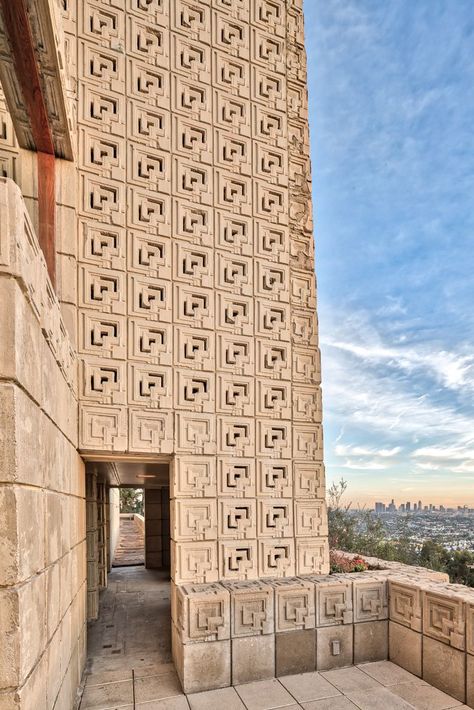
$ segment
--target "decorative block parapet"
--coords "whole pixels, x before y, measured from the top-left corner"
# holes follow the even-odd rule
[[[230,685],[248,677],[249,669],[240,668],[240,655],[231,656],[234,639],[274,635],[276,642],[248,646],[248,653],[256,653],[261,667],[268,676],[269,669],[274,669],[277,676],[283,668],[296,673],[311,670],[326,670],[369,660],[385,660],[389,653],[389,622],[397,645],[393,653],[400,654],[400,640],[409,645],[410,669],[422,676],[431,672],[421,657],[423,639],[433,639],[453,649],[463,658],[468,654],[474,655],[474,590],[446,582],[444,574],[391,562],[383,569],[384,561],[371,559],[372,564],[378,567],[365,572],[328,575],[309,575],[196,585],[177,588],[178,616],[173,621],[175,628],[174,639],[184,646],[201,641],[231,640],[231,646],[220,643],[220,653],[229,654],[229,658],[223,662],[227,673],[230,668]],[[193,650],[193,660],[181,665],[180,675],[184,688],[209,688],[205,674],[198,661],[199,655]],[[190,654],[184,648],[175,651],[175,658],[191,658]],[[295,648],[304,641],[305,652],[301,651],[301,668]],[[206,600],[223,599],[218,609]],[[303,632],[308,635],[299,637],[296,646],[290,640]],[[396,634],[393,626],[403,630],[403,635]],[[419,662],[413,662],[413,655],[419,654]],[[404,661],[396,657],[394,661],[403,665]],[[308,647],[314,644],[314,652]]]
[[[0,178],[0,276],[7,275],[15,278],[26,298],[41,328],[42,333],[64,378],[71,390],[76,391],[76,354],[68,336],[62,317],[60,305],[49,278],[45,260],[19,187],[9,178]]]

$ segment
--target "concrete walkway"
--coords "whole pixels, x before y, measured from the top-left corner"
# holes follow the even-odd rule
[[[170,612],[169,583],[164,573],[137,567],[113,569],[109,577],[109,588],[102,593],[99,620],[91,626],[89,636],[89,655],[85,688],[80,710],[102,710],[119,708],[126,710],[272,710],[276,708],[314,710],[444,710],[451,708],[463,710],[467,707],[390,662],[385,661],[325,672],[315,672],[269,680],[185,696],[182,692],[171,658],[170,643]]]
[[[120,523],[119,539],[115,553],[113,563],[113,567],[117,567],[133,565],[144,565],[144,537],[143,530],[140,529],[133,519],[121,518]]]

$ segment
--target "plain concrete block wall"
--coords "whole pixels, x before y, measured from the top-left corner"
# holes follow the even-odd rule
[[[0,319],[0,549],[0,691],[2,708],[71,708],[85,658],[85,606],[86,584],[85,549],[85,467],[77,452],[77,398],[73,352],[61,320],[60,307],[49,284],[44,263],[19,191],[10,181],[0,180]]]

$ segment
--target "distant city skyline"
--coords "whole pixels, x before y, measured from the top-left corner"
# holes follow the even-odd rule
[[[375,3],[371,0],[329,0],[317,3],[305,0],[315,225],[327,478],[329,484],[343,476],[349,483],[346,499],[369,507],[396,490],[399,497],[416,499],[428,496],[434,504],[474,506],[474,247],[474,134],[471,127],[474,104],[474,61],[471,29],[474,24],[474,4],[469,1]]]
[[[443,503],[436,504],[431,502],[427,503],[423,503],[421,500],[415,501],[396,501],[393,497],[390,502],[378,501],[375,502],[374,507],[376,513],[393,512],[419,513],[432,512],[455,511],[468,511],[473,510],[468,506],[459,504],[456,506]]]

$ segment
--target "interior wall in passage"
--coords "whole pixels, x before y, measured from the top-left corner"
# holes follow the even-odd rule
[[[116,487],[109,488],[109,571],[111,569],[117,545],[119,540],[120,530],[120,490]]]
[[[145,521],[145,567],[152,569],[170,569],[170,491],[169,486],[158,488],[145,488],[145,503],[144,507]]]

